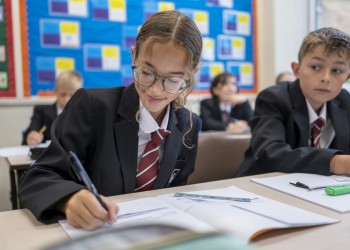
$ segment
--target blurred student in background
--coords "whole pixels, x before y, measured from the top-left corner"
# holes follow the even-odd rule
[[[277,75],[276,80],[276,82],[274,83],[278,84],[284,82],[294,82],[296,79],[295,75],[293,73],[286,71],[285,72],[281,72],[281,73]]]
[[[229,73],[221,73],[212,80],[210,90],[212,97],[201,101],[200,106],[200,115],[202,119],[202,131],[217,130],[226,131],[236,133],[241,133],[249,131],[248,121],[251,119],[253,111],[249,102],[246,96],[238,94],[239,90],[236,77]]]
[[[67,103],[72,96],[78,89],[82,87],[83,83],[82,77],[79,72],[73,71],[65,71],[60,73],[56,80],[54,91],[56,96],[56,100],[54,104],[48,105],[37,105],[35,106],[29,127],[26,130],[23,137],[22,145],[27,145],[32,146],[46,141],[47,140],[51,140],[50,131],[52,123],[65,107]]]

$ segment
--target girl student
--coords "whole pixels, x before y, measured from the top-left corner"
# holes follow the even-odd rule
[[[40,222],[52,223],[65,218],[71,226],[92,229],[106,223],[115,223],[119,207],[104,197],[146,190],[182,185],[186,183],[188,177],[194,170],[200,122],[199,118],[184,107],[186,98],[193,89],[194,75],[197,71],[202,48],[202,37],[196,25],[188,16],[176,11],[163,11],[155,14],[147,20],[141,28],[136,39],[136,46],[132,50],[134,83],[126,87],[91,89],[81,89],[76,92],[62,113],[56,120],[51,131],[52,137],[51,144],[24,177],[19,187],[19,197],[21,204],[30,210]],[[68,155],[69,150],[75,152],[96,188],[107,208],[106,210],[84,184],[78,181],[71,168]],[[158,134],[163,141],[156,148],[157,156],[150,166],[156,164],[150,179],[143,183],[138,178],[149,170],[138,171],[145,155],[149,142],[153,140],[153,134]],[[157,131],[167,132],[165,136]]]

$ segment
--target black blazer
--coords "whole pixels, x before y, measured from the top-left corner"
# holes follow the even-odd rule
[[[200,106],[200,114],[202,121],[202,131],[215,130],[225,130],[229,123],[235,120],[235,119],[249,121],[251,119],[253,112],[248,100],[240,105],[236,105],[231,111],[230,118],[232,119],[225,122],[222,120],[222,116],[220,108],[219,100],[216,98],[210,98],[201,101]]]
[[[331,120],[335,131],[335,137],[329,148],[313,148],[308,145],[309,135],[309,116],[305,98],[300,90],[299,79],[290,84],[286,83],[270,87],[260,93],[256,100],[256,105],[254,115],[250,123],[252,130],[252,139],[249,147],[245,154],[245,158],[237,172],[237,176],[243,176],[271,172],[276,171],[290,173],[298,172],[330,175],[330,161],[334,154],[350,154],[350,95],[346,90],[342,89],[339,95],[335,98],[327,103],[327,114]]]
[[[31,120],[31,122],[29,126],[26,130],[23,135],[22,145],[27,145],[26,139],[29,132],[33,131],[38,131],[45,125],[47,129],[46,129],[44,133],[43,132],[44,138],[43,143],[47,140],[51,140],[50,130],[52,124],[57,117],[57,112],[56,101],[54,104],[50,105],[36,105],[34,108],[33,114]]]
[[[105,196],[109,196],[134,192],[137,166],[138,140],[139,123],[135,120],[135,115],[139,108],[139,99],[133,84],[129,86],[105,89],[81,89],[76,92],[60,115],[54,123],[51,131],[52,139],[51,143],[47,149],[39,158],[34,166],[28,170],[21,182],[19,189],[19,197],[21,204],[30,210],[41,221],[45,223],[55,222],[65,217],[55,209],[58,203],[66,197],[84,188],[75,177],[70,167],[67,153],[70,149],[78,155],[92,181],[95,185],[99,193]],[[189,110],[183,108],[175,110],[171,107],[169,119],[168,128],[172,133],[165,138],[164,151],[154,189],[181,185],[185,184],[189,175],[193,173],[197,149],[198,135],[200,124],[198,116],[192,115],[193,126],[189,134],[185,136],[187,144],[195,145],[191,148],[185,147],[182,142],[183,136],[188,130],[190,122]],[[180,170],[173,180],[171,176],[175,169]]]

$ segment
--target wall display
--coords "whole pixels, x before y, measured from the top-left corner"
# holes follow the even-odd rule
[[[0,1],[0,97],[15,97],[16,95],[15,81],[14,68],[13,41],[12,24],[12,11],[11,0]]]
[[[160,11],[175,9],[184,13],[193,19],[196,23],[203,36],[203,51],[200,66],[200,70],[197,74],[195,92],[208,91],[211,78],[223,71],[228,71],[237,76],[240,87],[243,91],[252,92],[256,90],[255,58],[256,50],[254,29],[255,11],[254,0],[190,0],[182,1],[128,0],[27,0],[22,12],[23,26],[22,39],[23,57],[28,63],[23,69],[24,73],[24,92],[26,96],[51,95],[57,75],[64,70],[78,70],[84,77],[84,87],[107,87],[127,85],[132,82],[131,66],[132,62],[130,48],[135,45],[135,39],[142,24],[153,14]],[[0,62],[1,60],[1,46],[0,48]]]

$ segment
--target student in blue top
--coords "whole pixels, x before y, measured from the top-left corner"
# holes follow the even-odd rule
[[[309,33],[304,39],[300,48],[297,62],[292,63],[292,70],[298,79],[292,83],[285,82],[268,88],[260,93],[257,98],[255,111],[251,121],[252,135],[251,145],[245,153],[245,157],[236,176],[251,175],[276,171],[290,173],[295,172],[312,173],[326,175],[336,174],[341,175],[350,175],[350,94],[342,86],[350,77],[350,37],[345,33],[334,28],[323,28]]]
[[[34,166],[28,170],[21,182],[19,190],[20,203],[27,208],[42,222],[49,223],[65,218],[71,226],[91,229],[106,223],[114,223],[117,217],[118,207],[103,196],[109,196],[135,192],[139,164],[146,145],[151,139],[151,133],[161,128],[171,132],[163,141],[160,147],[159,168],[149,190],[186,184],[187,178],[194,170],[200,124],[199,118],[184,107],[187,97],[193,89],[194,75],[198,68],[202,47],[201,34],[193,20],[177,11],[163,11],[155,14],[147,20],[140,30],[136,40],[136,46],[132,50],[132,69],[135,82],[129,86],[104,89],[81,89],[76,92],[63,111],[53,124],[51,144],[39,158]],[[81,183],[77,180],[70,166],[68,155],[69,150],[75,152],[79,158],[106,205],[109,211],[104,209],[92,193]]]

